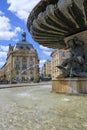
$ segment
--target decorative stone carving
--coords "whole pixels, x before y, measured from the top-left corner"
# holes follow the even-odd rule
[[[61,69],[63,74],[62,73],[62,77],[83,77],[87,76],[87,70],[86,66],[85,57],[83,46],[84,46],[84,42],[80,40],[76,37],[74,37],[74,38],[68,41],[67,40],[66,49],[70,49],[70,58],[69,58],[65,60],[64,61],[60,66],[56,66],[60,69]]]
[[[41,0],[32,11],[29,16],[27,23],[28,28],[33,38],[38,42],[44,46],[50,47],[53,48],[63,48],[65,47],[64,38],[73,34],[75,34],[82,31],[87,29],[87,0]]]

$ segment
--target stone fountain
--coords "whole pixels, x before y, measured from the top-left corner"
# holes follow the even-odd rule
[[[57,68],[62,70],[62,76],[57,78],[52,81],[52,91],[56,92],[73,93],[87,93],[87,0],[41,0],[32,11],[29,16],[28,19],[27,24],[29,31],[34,39],[40,44],[47,47],[52,48],[65,49],[63,48],[69,49],[71,50],[70,57],[71,58],[66,59],[60,66],[56,66],[59,67]]]

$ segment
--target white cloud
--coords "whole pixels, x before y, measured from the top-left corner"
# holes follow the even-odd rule
[[[40,68],[42,68],[43,64],[47,61],[45,60],[40,60],[39,65]]]
[[[50,51],[43,51],[44,54],[48,56],[50,56],[52,52]]]
[[[1,11],[0,12],[0,16],[3,15],[5,14]]]
[[[8,50],[8,46],[0,45],[0,51],[2,51],[7,52]]]
[[[52,51],[52,49],[45,47],[41,45],[39,46],[43,53],[44,54],[47,56],[51,56],[50,55]]]
[[[41,45],[40,44],[40,49],[49,51],[50,49]]]
[[[40,0],[7,0],[7,3],[11,5],[9,6],[8,10],[9,10],[14,13],[15,13],[16,16],[25,21],[26,21],[29,14],[34,7]]]
[[[4,65],[6,60],[8,50],[8,46],[0,45],[0,67]]]
[[[11,26],[10,19],[3,15],[1,15],[0,18],[0,40],[10,40],[12,38],[17,36],[17,33],[21,31],[21,28],[19,27],[15,27],[13,31],[13,27]],[[3,11],[2,14],[4,14]]]
[[[7,53],[8,52],[4,52],[0,51],[0,67],[1,67],[5,64]]]
[[[9,46],[8,48],[8,46],[0,45],[0,61],[1,61],[5,58],[6,58]]]
[[[23,30],[19,27],[16,27],[15,29],[15,33],[22,31]]]
[[[7,54],[7,52],[0,52],[0,58],[6,58]]]
[[[46,62],[46,60],[40,60],[40,64],[42,64]]]
[[[4,62],[2,61],[0,61],[0,66],[1,68],[4,64]]]
[[[11,29],[10,21],[7,17],[3,16],[0,16],[0,23],[1,27],[0,25],[0,30],[6,31]]]

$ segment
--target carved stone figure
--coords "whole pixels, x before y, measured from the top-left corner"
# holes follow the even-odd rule
[[[63,62],[60,66],[58,66],[56,67],[62,70],[62,76],[65,77],[78,77],[76,76],[80,77],[84,77],[87,76],[87,70],[85,61],[84,48],[83,50],[84,42],[80,40],[76,37],[74,37],[74,38],[68,41],[66,45],[66,49],[70,49],[70,58],[69,58],[64,61]]]

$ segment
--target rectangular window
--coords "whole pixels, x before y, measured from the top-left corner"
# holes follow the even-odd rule
[[[30,60],[31,61],[33,61],[33,57],[31,55]]]
[[[22,67],[22,69],[27,69],[27,65],[25,64],[23,64]]]
[[[26,75],[27,75],[27,71],[25,71],[21,74]]]
[[[16,71],[18,69],[20,69],[20,68],[19,64],[16,64],[15,67]]]

